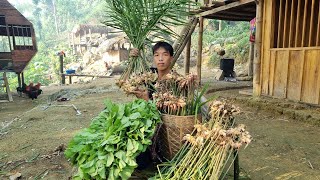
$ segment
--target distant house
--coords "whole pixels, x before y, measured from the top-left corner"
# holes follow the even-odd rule
[[[20,75],[31,60],[37,52],[37,48],[35,34],[33,26],[31,22],[26,19],[23,15],[6,0],[0,0],[0,71],[12,72],[16,72],[19,76],[19,83],[20,81]]]
[[[118,36],[119,36],[119,33],[115,33],[115,31],[113,28],[107,27],[103,25],[97,25],[81,24],[75,26],[72,31],[69,35],[69,44],[72,49],[73,49],[73,53],[76,54],[81,53],[86,50],[90,47],[98,47],[99,45],[103,40]]]
[[[123,36],[117,36],[119,37],[114,37],[105,41],[99,46],[98,51],[101,52],[101,55],[104,61],[105,62],[111,64],[116,64],[129,59],[129,54],[130,44],[128,40]]]

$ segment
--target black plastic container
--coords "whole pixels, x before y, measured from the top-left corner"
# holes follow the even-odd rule
[[[220,69],[226,72],[232,72],[234,69],[234,59],[220,59]]]

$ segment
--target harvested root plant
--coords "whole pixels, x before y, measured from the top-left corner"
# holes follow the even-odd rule
[[[252,138],[246,130],[244,125],[239,125],[233,128],[234,116],[235,114],[239,113],[239,109],[232,105],[218,101],[214,101],[210,107],[210,114],[212,118],[206,123],[195,125],[195,131],[191,134],[187,134],[184,138],[186,142],[174,159],[167,164],[163,164],[163,168],[159,172],[153,179],[166,179],[175,180],[182,179],[205,180],[209,179],[214,180],[222,179],[223,170],[227,170],[230,169],[225,167],[228,161],[233,159],[233,154],[235,150],[238,150],[244,144],[248,145],[251,141]]]

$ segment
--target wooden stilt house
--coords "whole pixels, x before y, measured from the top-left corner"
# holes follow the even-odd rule
[[[20,86],[23,81],[23,71],[32,58],[33,58],[37,51],[36,41],[35,34],[32,23],[26,19],[23,15],[6,0],[0,0],[0,71],[10,72],[14,72],[18,74],[19,86]],[[22,82],[21,81],[21,75],[22,77]]]
[[[315,104],[320,104],[320,16],[320,0],[265,0],[263,4],[262,46],[261,47],[261,69],[259,82],[255,88],[258,94],[267,95],[280,98],[285,98],[298,101]]]
[[[222,1],[204,0],[202,6],[198,9],[194,11],[200,22],[199,27],[198,54],[198,74],[201,78],[201,65],[203,22],[204,18],[237,21],[248,21],[256,16],[256,37],[254,55],[254,69],[253,92],[254,96],[259,96],[264,95],[273,97],[282,98],[313,104],[320,104],[320,0],[226,0]],[[188,60],[188,54],[185,67],[188,73]],[[191,46],[187,46],[187,52],[189,47]]]

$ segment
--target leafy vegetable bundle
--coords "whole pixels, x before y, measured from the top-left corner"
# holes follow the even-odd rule
[[[74,178],[75,179],[122,179],[128,179],[131,175],[137,166],[135,159],[140,153],[145,151],[147,146],[151,144],[151,139],[155,131],[156,125],[160,120],[160,115],[154,103],[139,99],[127,104],[115,104],[108,100],[106,102],[106,109],[101,112],[98,116],[94,118],[90,126],[79,133],[72,139],[65,153],[66,157],[70,159],[73,164],[78,166],[78,171]]]

